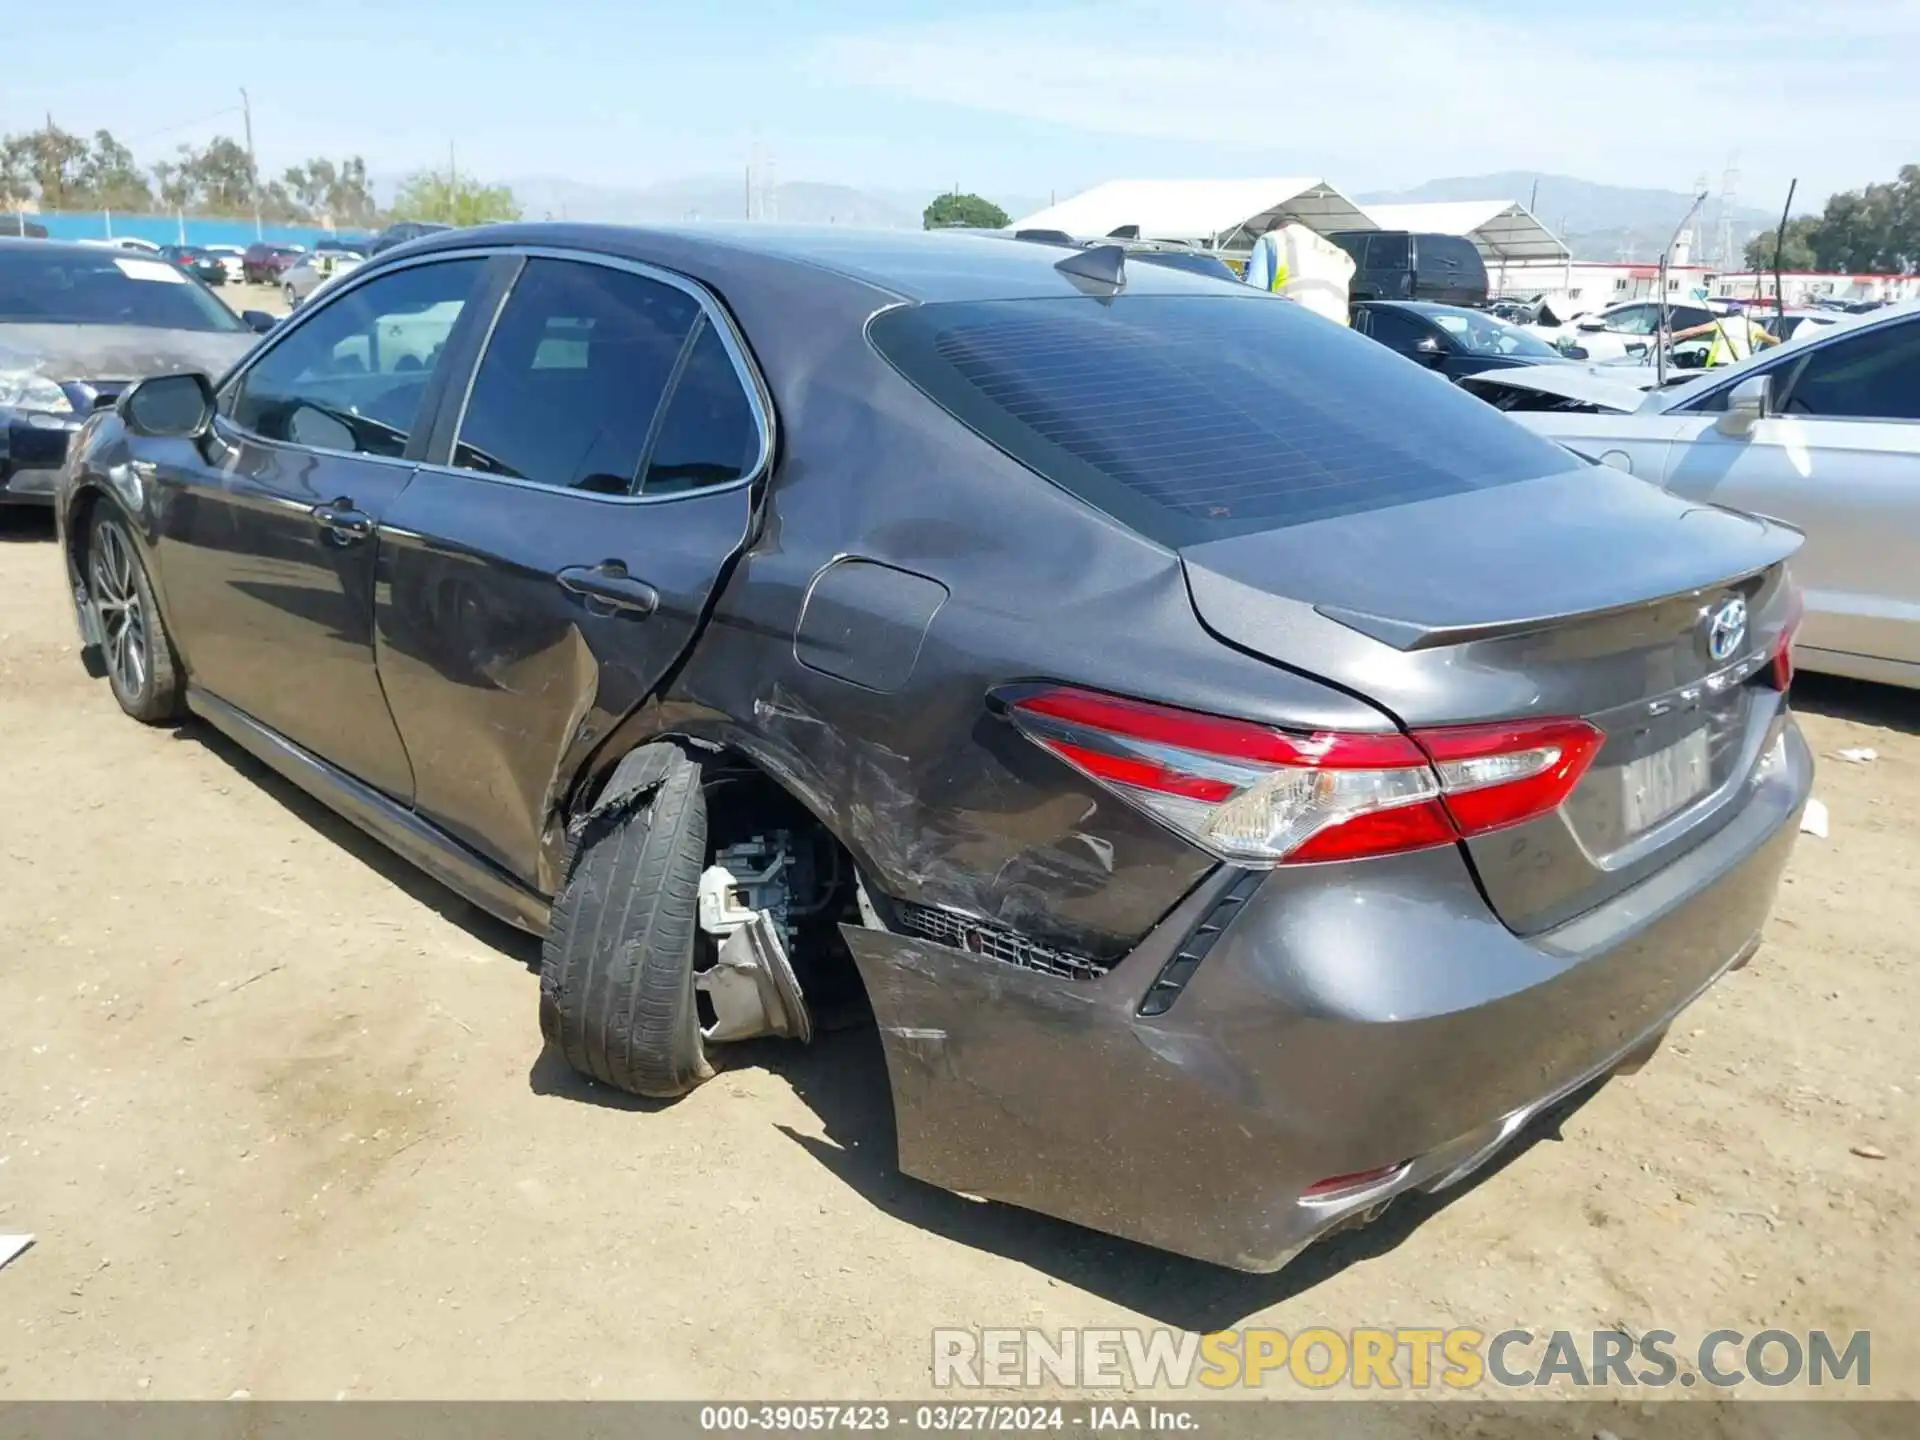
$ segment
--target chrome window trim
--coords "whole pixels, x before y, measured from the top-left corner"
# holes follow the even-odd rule
[[[420,464],[419,469],[548,493],[572,495],[615,505],[646,505],[671,503],[745,487],[759,480],[772,466],[776,435],[772,397],[746,351],[744,339],[719,299],[697,281],[650,263],[592,251],[553,246],[511,245],[491,252],[517,255],[525,258],[589,264],[628,273],[672,287],[691,297],[721,341],[749,402],[760,444],[753,464],[736,480],[663,495],[613,495],[516,477],[500,476],[451,464]],[[456,454],[472,391],[492,342],[495,328],[513,296],[511,288],[490,320],[488,331],[458,404],[458,416],[452,433]]]
[[[217,391],[213,427],[224,443],[233,444],[235,439],[279,451],[339,457],[411,469],[421,468],[419,462],[364,452],[303,445],[263,436],[238,424],[221,409],[235,386],[242,385],[250,371],[316,315],[323,314],[341,298],[386,275],[432,263],[470,259],[486,260],[500,251],[490,248],[472,247],[409,258],[366,273],[367,267],[358,267],[322,300],[292,312],[283,324],[221,381]]]
[[[221,381],[216,398],[215,429],[225,444],[238,440],[276,450],[339,457],[557,494],[564,494],[616,505],[666,504],[752,485],[770,470],[777,434],[770,392],[746,350],[744,339],[724,305],[698,281],[652,264],[588,250],[532,245],[506,245],[438,250],[394,261],[357,267],[323,299],[294,312],[280,328]],[[218,407],[250,371],[303,326],[348,295],[383,276],[429,264],[471,259],[485,261],[501,254],[593,264],[667,284],[693,298],[710,326],[716,330],[750,403],[761,446],[752,467],[738,480],[665,495],[612,495],[515,477],[498,476],[462,467],[297,444],[262,436],[234,422]],[[513,294],[510,289],[489,320],[487,333],[458,402],[458,416],[453,433],[456,447],[474,384],[500,318]]]

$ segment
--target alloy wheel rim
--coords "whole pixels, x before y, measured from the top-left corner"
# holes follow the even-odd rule
[[[134,572],[135,561],[117,527],[110,525],[101,528],[90,564],[95,605],[100,616],[110,670],[124,695],[137,697],[144,686],[148,670],[144,612]]]

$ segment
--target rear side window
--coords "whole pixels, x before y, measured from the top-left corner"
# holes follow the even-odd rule
[[[1366,253],[1365,268],[1373,270],[1406,270],[1410,264],[1409,236],[1404,233],[1381,233],[1370,236]]]
[[[1225,293],[1218,297],[1151,295],[944,303],[899,307],[874,319],[870,335],[883,355],[945,410],[1042,476],[1161,544],[1175,546],[1288,526],[1520,481],[1572,468],[1578,463],[1566,450],[1511,423],[1489,406],[1356,333],[1284,301]]]
[[[640,491],[648,496],[678,493],[745,478],[758,462],[762,442],[753,409],[733,362],[713,325],[703,318],[685,364],[655,433]]]
[[[559,487],[622,495],[633,493],[650,429],[700,311],[697,300],[678,288],[629,272],[574,261],[529,260],[501,314],[471,389],[452,457],[454,466]]]
[[[1456,236],[1435,234],[1421,236],[1419,242],[1421,267],[1423,271],[1432,266],[1462,282],[1471,282],[1484,274],[1484,266],[1478,251],[1470,241]]]

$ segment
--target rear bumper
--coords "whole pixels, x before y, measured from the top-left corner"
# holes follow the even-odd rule
[[[1097,983],[1062,981],[881,931],[847,931],[882,1028],[905,1172],[949,1188],[1014,1203],[1197,1258],[1251,1271],[1274,1271],[1326,1231],[1408,1189],[1443,1190],[1487,1162],[1540,1110],[1637,1054],[1715,979],[1757,945],[1811,785],[1812,757],[1791,720],[1783,717],[1780,748],[1757,770],[1739,815],[1674,863],[1613,900],[1551,931],[1521,939],[1492,918],[1457,850],[1276,872],[1259,884],[1165,1015],[1141,1017],[1138,1003],[1164,964],[1237,877],[1227,872],[1207,881],[1125,961]],[[1374,1186],[1322,1203],[1300,1198],[1318,1180],[1396,1166]]]

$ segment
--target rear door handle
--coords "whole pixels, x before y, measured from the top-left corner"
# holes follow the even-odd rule
[[[657,608],[660,599],[654,587],[628,574],[623,564],[617,561],[608,561],[596,566],[574,566],[563,569],[554,577],[561,587],[571,593],[639,618],[650,616]]]
[[[318,524],[338,543],[346,544],[365,539],[373,533],[374,523],[372,517],[354,508],[350,500],[341,499],[334,502],[313,507],[311,514]]]

